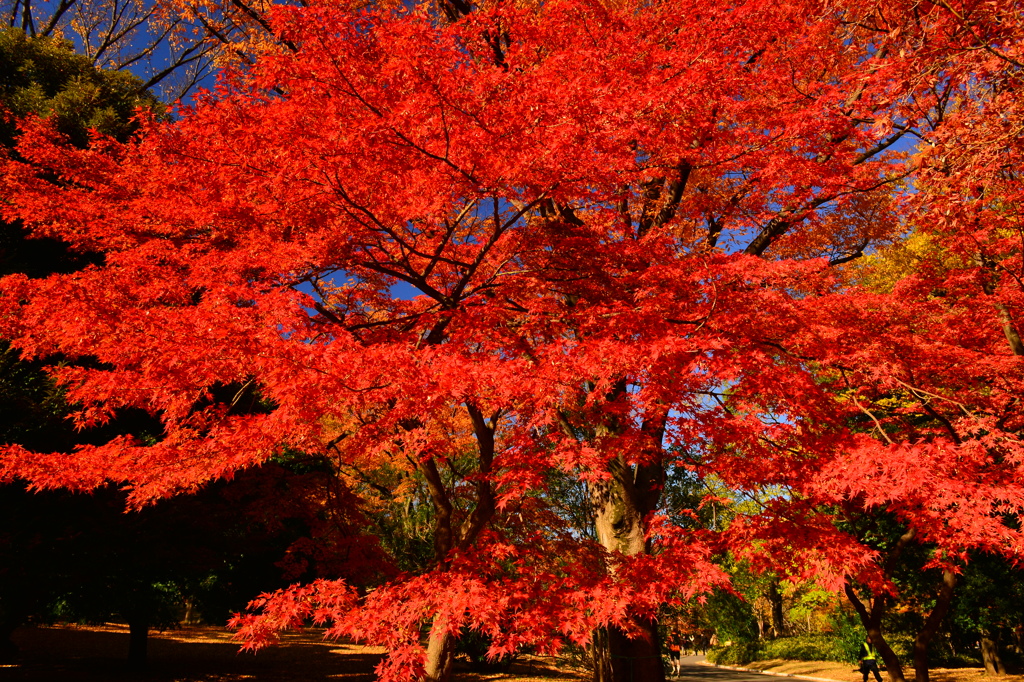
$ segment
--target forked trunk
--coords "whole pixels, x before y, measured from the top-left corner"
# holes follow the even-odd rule
[[[881,622],[885,609],[885,595],[874,596],[870,601],[870,610],[858,597],[850,584],[846,583],[843,588],[849,600],[856,610],[867,633],[872,639],[874,647],[882,658],[890,682],[906,682],[902,666],[898,658],[883,637],[881,629]]]
[[[882,636],[881,627],[882,618],[887,607],[887,595],[883,593],[872,596],[867,606],[859,597],[848,580],[844,585],[844,591],[857,613],[868,635],[872,638],[874,646],[883,659],[890,682],[905,682],[902,664]],[[886,578],[891,577],[902,553],[906,546],[915,540],[917,533],[915,528],[909,528],[902,534],[897,542],[886,554],[883,566],[883,573]]]
[[[450,679],[454,657],[454,649],[455,639],[447,630],[446,624],[439,620],[435,620],[432,626],[427,647],[427,654],[422,682],[446,682]]]
[[[495,446],[494,435],[500,412],[488,418],[473,404],[467,404],[467,409],[474,426],[479,448],[479,462],[481,478],[476,483],[476,506],[466,518],[458,519],[449,491],[434,459],[428,458],[420,461],[420,471],[424,474],[434,505],[434,551],[438,569],[443,570],[450,568],[450,557],[453,550],[467,548],[474,542],[493,516],[495,509],[493,489],[487,477],[491,470]],[[449,631],[449,622],[437,616],[433,622],[427,645],[426,658],[422,682],[447,682],[451,676],[456,638]]]
[[[980,643],[981,645],[981,652],[986,674],[991,675],[1006,675],[1006,670],[999,654],[999,647],[998,640],[994,638],[987,632],[982,634]]]
[[[935,605],[915,639],[914,648],[914,665],[916,682],[929,682],[928,645],[937,631],[949,608],[956,582],[956,575],[948,570],[943,573],[942,583],[940,583]]]

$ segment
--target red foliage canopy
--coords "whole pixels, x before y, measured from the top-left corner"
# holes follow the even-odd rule
[[[437,569],[360,596],[341,583],[316,583],[263,601],[263,616],[241,622],[255,642],[311,616],[391,649],[384,677],[420,674],[420,623],[454,634],[466,623],[492,635],[496,655],[528,642],[557,648],[560,636],[583,642],[603,623],[633,632],[667,600],[700,592],[725,579],[708,558],[714,549],[798,557],[801,569],[828,579],[882,580],[869,553],[835,523],[837,514],[883,508],[941,549],[935,561],[950,562],[972,547],[1015,553],[1021,550],[1020,342],[1013,323],[1022,301],[1018,165],[1021,156],[1020,11],[1015,2],[716,2],[607,3],[567,0],[537,5],[488,3],[452,22],[423,8],[351,11],[324,1],[273,10],[270,23],[291,49],[271,47],[172,123],[149,123],[140,139],[124,145],[101,139],[88,152],[69,149],[38,122],[26,124],[19,154],[4,164],[5,216],[104,256],[103,265],[42,280],[4,278],[0,330],[28,355],[87,359],[53,369],[89,425],[126,406],[160,415],[166,432],[155,444],[119,440],[61,455],[6,447],[0,473],[44,487],[124,482],[138,504],[259,463],[287,448],[333,454],[352,467],[407,467],[425,477],[436,508]],[[673,526],[658,510],[667,469],[717,476],[734,489],[758,492],[764,507],[719,533]],[[938,245],[882,287],[866,284],[857,257],[915,231]],[[573,531],[548,503],[552,471],[586,483],[596,508],[598,544]],[[257,390],[269,409],[245,415],[211,396],[226,384]],[[465,456],[473,463],[460,488],[454,489],[440,472]]]

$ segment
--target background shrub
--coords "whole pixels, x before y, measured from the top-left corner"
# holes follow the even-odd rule
[[[847,662],[851,661],[848,654],[845,640],[834,635],[802,635],[763,642],[759,650],[758,660],[782,659],[808,661],[830,661]],[[852,661],[856,661],[856,655],[859,651],[855,651]]]
[[[759,643],[750,641],[742,641],[723,646],[717,647],[708,651],[707,658],[711,663],[719,665],[745,665],[759,659]]]

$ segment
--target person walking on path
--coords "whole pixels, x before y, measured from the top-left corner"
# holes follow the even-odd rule
[[[873,645],[873,641],[871,635],[867,635],[864,642],[861,644],[860,657],[860,671],[863,676],[863,682],[867,682],[869,674],[873,672],[876,682],[882,682],[878,664],[878,655],[876,650]]]
[[[682,641],[678,634],[673,634],[671,638],[668,646],[671,669],[671,675],[676,676],[680,675],[681,671]]]

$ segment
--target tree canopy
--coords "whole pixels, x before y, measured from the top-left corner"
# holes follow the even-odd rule
[[[6,446],[0,475],[47,487],[93,488],[111,479],[128,487],[134,505],[197,487],[290,450],[330,456],[355,488],[425,493],[434,555],[427,566],[364,595],[343,581],[317,582],[265,597],[239,624],[254,646],[308,618],[390,649],[382,678],[446,678],[454,640],[465,626],[488,635],[495,656],[529,643],[546,650],[607,635],[601,679],[660,678],[655,620],[662,603],[708,592],[728,580],[710,557],[725,548],[754,563],[783,563],[835,590],[850,580],[880,592],[892,589],[879,548],[850,529],[858,517],[883,516],[933,551],[929,565],[955,572],[972,549],[1019,556],[1024,488],[1020,439],[1020,257],[1020,7],[1014,2],[703,2],[561,2],[348,7],[328,2],[276,6],[262,15],[273,40],[252,41],[213,91],[170,122],[150,120],[135,141],[98,140],[86,151],[70,147],[44,122],[26,121],[17,154],[4,164],[4,215],[103,259],[75,273],[2,279],[0,330],[28,357],[88,358],[53,368],[86,427],[133,407],[160,417],[163,432],[150,443],[125,437],[59,454]],[[754,508],[718,530],[665,514],[663,490],[678,472],[743,491]],[[854,261],[913,232],[942,246],[870,280]],[[582,534],[558,506],[567,479],[582,489],[594,532]],[[237,410],[247,391],[257,391],[266,409]],[[710,492],[688,512],[722,500]]]

